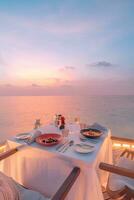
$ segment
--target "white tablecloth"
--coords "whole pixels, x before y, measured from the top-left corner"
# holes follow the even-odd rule
[[[1,165],[1,170],[8,175],[13,177],[15,180],[29,188],[36,190],[48,196],[52,196],[57,190],[62,183],[75,165],[81,168],[81,172],[80,175],[69,193],[68,197],[65,199],[72,200],[103,200],[103,197],[101,189],[101,185],[105,184],[107,180],[107,173],[98,169],[99,162],[112,163],[112,149],[110,137],[110,130],[106,130],[95,146],[95,151],[91,153],[87,154],[80,154],[74,151],[72,147],[68,149],[65,153],[61,153],[57,152],[55,146],[51,147],[47,147],[41,146],[35,143],[21,150],[20,151],[4,161]],[[80,130],[79,125],[69,125],[69,129],[71,130],[70,139],[74,139],[75,143],[80,142],[79,135]],[[12,139],[7,141],[8,148],[15,147],[21,144],[14,140],[16,139]],[[53,125],[47,126],[41,129],[44,134],[45,130],[47,132],[57,131]]]

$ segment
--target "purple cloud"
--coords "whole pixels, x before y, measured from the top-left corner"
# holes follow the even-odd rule
[[[65,67],[58,69],[61,71],[72,71],[76,69],[76,67],[72,66],[63,66]]]
[[[35,85],[33,82],[32,87],[40,87],[40,85],[36,84]]]
[[[9,83],[4,85],[6,86],[4,87],[13,87],[13,85]]]
[[[115,65],[109,62],[105,61],[99,61],[99,62],[88,64],[87,63],[87,67],[111,67],[115,66]]]
[[[68,70],[74,70],[76,68],[73,66],[65,66],[65,69]]]

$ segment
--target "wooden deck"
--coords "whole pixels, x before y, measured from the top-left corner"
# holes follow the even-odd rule
[[[112,199],[111,199],[106,191],[103,191],[104,200],[114,200]]]

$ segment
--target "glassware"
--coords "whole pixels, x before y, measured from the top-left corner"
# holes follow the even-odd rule
[[[66,129],[62,129],[62,134],[64,138],[68,137],[69,135],[69,129],[65,128]]]
[[[83,129],[88,127],[86,123],[80,123],[80,129]]]
[[[36,119],[34,126],[34,129],[36,129],[40,128],[41,124],[40,119]]]
[[[80,119],[77,117],[75,117],[74,121],[76,124],[80,124]]]
[[[55,114],[54,117],[54,124],[57,128],[58,126],[58,114]]]

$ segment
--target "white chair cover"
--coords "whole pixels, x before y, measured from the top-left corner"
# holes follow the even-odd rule
[[[134,179],[123,176],[122,176],[115,174],[111,173],[109,177],[109,184],[108,182],[110,190],[115,191],[122,189],[124,186],[128,186],[129,188],[134,189]],[[124,157],[120,157],[119,162],[118,160],[117,166],[125,168],[132,170],[134,170],[134,160],[130,160],[129,158]]]
[[[7,176],[0,172],[0,200],[50,200],[39,193],[31,190],[29,190],[24,188],[13,180],[13,179]]]
[[[21,186],[22,185],[17,184],[17,188],[19,192],[20,196],[19,194],[20,198],[19,200],[51,200],[49,198],[45,197],[38,192],[31,190],[26,189]]]

